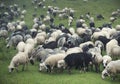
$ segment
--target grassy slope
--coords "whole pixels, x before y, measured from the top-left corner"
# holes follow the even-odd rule
[[[0,39],[0,84],[54,84],[58,83],[63,84],[81,84],[79,83],[86,84],[119,84],[120,80],[120,78],[119,78],[114,81],[108,78],[106,80],[102,80],[101,78],[101,74],[99,73],[91,72],[83,73],[79,73],[79,71],[76,71],[74,70],[72,75],[67,74],[67,72],[61,73],[60,74],[56,73],[51,74],[45,73],[39,73],[38,70],[38,63],[34,66],[33,66],[29,64],[29,70],[27,71],[21,72],[21,68],[20,66],[20,70],[17,74],[16,72],[10,74],[9,75],[7,66],[8,66],[11,59],[15,54],[16,52],[17,51],[13,49],[15,48],[6,49],[5,46],[6,45],[4,40],[2,39]],[[48,1],[44,4],[49,5],[57,6],[61,8],[68,7],[70,7],[76,10],[75,16],[78,18],[81,14],[85,14],[86,12],[91,11],[92,16],[93,16],[100,13],[104,15],[105,16],[105,20],[100,21],[96,21],[96,26],[101,26],[102,23],[107,22],[108,22],[109,18],[110,15],[112,11],[113,11],[120,7],[119,6],[120,0],[90,0],[86,3],[85,3],[81,0],[57,0],[57,3],[52,3],[51,0],[45,0]],[[21,8],[23,3],[26,4],[27,8],[27,15],[25,16],[25,20],[28,26],[31,28],[33,23],[32,20],[32,16],[33,12],[36,12],[33,9],[33,7],[31,4],[31,0],[1,0],[0,2],[3,1],[7,4],[12,4],[17,3]],[[42,9],[40,8],[36,11],[37,15],[38,15],[46,13],[46,9]],[[56,18],[55,22],[56,24],[61,23],[67,24],[67,22],[66,20],[58,21],[58,18]],[[114,26],[117,24],[119,24],[120,20],[118,20],[112,25]],[[72,25],[75,26],[75,24]]]

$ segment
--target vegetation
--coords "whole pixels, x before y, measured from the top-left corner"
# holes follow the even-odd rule
[[[101,79],[101,73],[97,73],[93,71],[88,72],[84,73],[82,72],[81,74],[79,71],[75,70],[71,71],[74,73],[70,75],[69,75],[67,71],[65,71],[62,73],[53,73],[39,72],[38,69],[38,61],[33,67],[30,63],[28,69],[29,70],[21,71],[21,67],[19,67],[19,72],[14,71],[13,73],[8,73],[8,66],[12,58],[16,53],[17,51],[13,47],[9,49],[6,48],[6,43],[5,39],[1,38],[0,39],[0,84],[58,84],[56,83],[63,84],[119,84],[120,82],[120,78],[119,76],[116,80],[112,81],[109,77],[104,80]],[[106,17],[104,18],[106,19],[99,21],[95,19],[96,28],[97,27],[98,27],[105,23],[109,22],[109,19],[112,12],[118,10],[116,9],[120,8],[120,0],[88,0],[88,2],[83,2],[83,0],[56,0],[56,3],[53,3],[52,0],[46,0],[45,5],[48,6],[48,5],[57,6],[61,8],[68,7],[73,8],[75,11],[75,19],[73,23],[73,27],[75,27],[75,22],[78,17],[82,14],[84,15],[85,13],[90,12],[93,17],[94,17],[98,14],[102,14]],[[33,22],[32,14],[36,13],[38,17],[42,14],[46,14],[47,8],[46,9],[38,8],[35,12],[34,7],[31,3],[32,0],[0,0],[0,3],[3,2],[7,5],[19,4],[17,5],[22,9],[23,4],[27,5],[26,6],[27,13],[25,17],[26,24],[27,24],[29,28],[32,28]],[[63,20],[59,21],[57,17],[55,20],[55,24],[58,25],[56,24],[63,23],[67,28],[67,20]],[[114,28],[117,25],[115,24],[120,24],[120,19],[117,19],[113,25]],[[0,10],[0,12],[3,12],[5,10]],[[15,18],[15,20],[18,20],[20,18]],[[87,23],[88,25],[88,22]]]

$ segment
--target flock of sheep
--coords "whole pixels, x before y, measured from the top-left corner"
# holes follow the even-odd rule
[[[76,23],[76,28],[73,28],[72,23],[75,19],[74,18],[75,11],[74,9],[65,7],[64,9],[60,9],[59,7],[49,6],[48,7],[44,4],[45,0],[41,1],[37,0],[32,0],[32,7],[33,5],[35,11],[39,8],[47,9],[46,15],[40,15],[40,17],[37,17],[36,14],[32,14],[33,19],[33,23],[32,28],[29,29],[24,20],[24,18],[27,12],[26,7],[24,4],[22,9],[16,4],[8,6],[8,7],[3,3],[0,4],[0,8],[5,9],[6,11],[0,14],[1,19],[0,20],[0,38],[5,38],[7,43],[6,47],[8,48],[12,46],[14,46],[17,50],[17,51],[16,55],[12,58],[9,67],[8,65],[9,72],[12,72],[15,68],[18,72],[18,67],[19,65],[23,65],[22,71],[25,67],[27,68],[29,61],[32,65],[36,62],[34,61],[38,61],[40,62],[39,67],[39,71],[43,71],[45,70],[50,73],[51,72],[58,70],[62,71],[67,70],[70,74],[73,66],[76,70],[87,71],[93,70],[93,69],[95,65],[95,71],[97,72],[101,72],[100,67],[101,66],[103,66],[104,70],[103,68],[101,76],[104,80],[106,76],[110,76],[114,79],[116,74],[117,75],[120,71],[120,59],[119,61],[120,55],[120,24],[116,25],[114,29],[112,25],[119,17],[120,19],[120,9],[113,11],[110,17],[110,21],[106,24],[104,24],[100,27],[96,28],[94,18],[96,17],[91,16],[90,12],[86,13],[85,15],[81,15],[80,18],[77,18]],[[68,21],[68,27],[70,28],[66,28],[64,24],[55,25],[54,21],[56,17],[60,19],[59,20],[67,19]],[[100,20],[104,20],[104,16],[100,14],[101,15],[97,15],[97,19]],[[89,21],[89,25],[85,24],[87,19]],[[14,22],[14,18],[20,19]],[[103,55],[103,51],[107,52]]]

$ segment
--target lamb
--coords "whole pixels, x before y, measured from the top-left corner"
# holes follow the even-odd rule
[[[47,69],[48,72],[52,72],[50,71],[52,70],[57,66],[57,62],[60,60],[64,59],[65,55],[66,57],[65,53],[60,54],[62,53],[57,53],[59,54],[50,55],[43,63],[40,63],[39,67],[40,65],[39,71],[42,71],[43,69]]]
[[[8,65],[9,72],[12,72],[15,68],[18,72],[18,67],[19,65],[23,65],[22,71],[23,69],[24,71],[24,68],[27,64],[29,60],[25,53],[23,52],[18,52],[12,59],[9,66]]]
[[[112,58],[110,56],[106,55],[104,55],[103,58],[103,67],[105,68],[106,67],[108,63],[112,61]]]
[[[102,75],[102,79],[105,79],[105,76],[109,76],[113,78],[111,79],[115,79],[115,75],[118,73],[120,73],[120,60],[114,60],[116,61],[112,61],[109,63],[108,64],[104,70],[103,69]]]

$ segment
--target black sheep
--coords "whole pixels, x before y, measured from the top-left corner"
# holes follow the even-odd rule
[[[42,47],[45,48],[53,49],[57,48],[57,42],[55,41],[50,42],[45,44],[44,43]]]
[[[106,46],[106,44],[112,39],[109,39],[104,36],[99,36],[97,40],[101,41],[104,45],[105,46]],[[103,48],[105,49],[107,48]]]
[[[67,68],[70,74],[72,72],[70,71],[72,67],[75,67],[77,69],[81,69],[79,68],[83,69],[84,68],[85,69],[86,67],[88,71],[88,65],[91,61],[92,63],[92,55],[88,53],[80,52],[82,53],[74,53],[67,55],[64,59],[65,62],[67,66]]]

